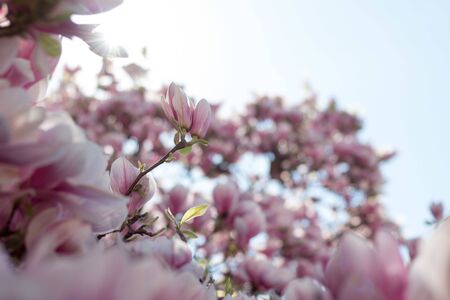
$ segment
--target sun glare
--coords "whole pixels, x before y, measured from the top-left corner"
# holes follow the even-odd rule
[[[101,19],[100,25],[97,29],[106,44],[111,47],[122,47],[128,50],[145,46],[145,39],[143,35],[143,31],[148,32],[147,28],[149,27],[149,20],[141,16],[142,10],[147,11],[147,1],[126,1],[116,9],[98,17]]]

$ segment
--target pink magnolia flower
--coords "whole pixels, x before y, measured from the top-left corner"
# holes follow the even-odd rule
[[[188,196],[189,190],[185,187],[179,184],[175,186],[167,193],[165,203],[172,213],[176,215],[176,214],[181,213],[187,210],[189,204],[188,200]]]
[[[230,213],[234,209],[238,202],[239,198],[239,189],[234,183],[228,182],[229,183],[220,184],[215,187],[213,191],[213,199],[214,205],[217,210],[218,214],[223,216]]]
[[[192,124],[193,115],[195,107],[193,101],[189,99],[182,89],[172,82],[169,87],[167,91],[166,97],[161,99],[162,105],[163,110],[167,118],[174,124],[176,128],[183,128],[188,131],[191,128]]]
[[[112,190],[123,195],[125,195],[132,184],[140,172],[139,169],[134,166],[126,159],[122,157],[120,157],[115,160],[111,166],[111,186]],[[139,182],[136,187],[132,192],[130,196],[130,200],[128,204],[128,211],[131,216],[144,206],[144,204],[152,198],[156,190],[156,183],[151,174],[146,174]]]
[[[407,300],[444,300],[449,299],[450,293],[450,288],[449,284],[450,280],[450,219],[447,218],[441,222],[429,238],[424,240],[420,246],[418,255],[412,264],[409,277],[408,295]]]
[[[284,294],[284,299],[287,300],[332,300],[332,297],[328,290],[317,281],[308,277],[304,277],[304,278],[291,281],[286,288]]]
[[[173,124],[177,130],[185,129],[186,131],[191,133],[200,137],[204,137],[208,129],[211,122],[211,111],[210,106],[207,101],[202,99],[196,106],[191,99],[187,97],[183,90],[173,83],[171,83],[167,91],[166,97],[162,97],[161,101],[163,110],[166,116]]]
[[[326,283],[337,300],[352,299],[374,299],[397,300],[404,299],[407,279],[407,270],[402,260],[399,250],[399,244],[389,233],[381,231],[377,233],[374,247],[370,242],[359,236],[351,232],[344,235],[339,244],[334,255],[331,258],[326,268],[325,277]]]

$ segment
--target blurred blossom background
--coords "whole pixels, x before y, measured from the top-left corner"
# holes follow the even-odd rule
[[[430,219],[428,208],[430,201],[439,200],[450,205],[450,185],[448,181],[450,162],[450,142],[446,136],[450,127],[450,55],[450,40],[447,35],[450,24],[450,1],[419,1],[397,0],[361,1],[245,0],[212,1],[208,0],[125,0],[125,4],[110,12],[94,18],[103,23],[99,29],[109,43],[124,46],[132,58],[150,69],[149,88],[156,90],[173,80],[185,86],[188,94],[208,99],[211,103],[223,101],[228,115],[244,110],[245,103],[254,99],[254,94],[280,95],[293,104],[312,90],[324,101],[334,97],[341,107],[357,112],[364,121],[363,139],[378,147],[397,150],[398,155],[382,168],[387,181],[382,199],[392,217],[404,225],[405,237],[414,236],[426,232],[425,220]],[[64,41],[66,47],[59,68],[60,74],[65,63],[71,66],[82,65],[84,74],[94,74],[100,70],[102,59],[89,52],[86,46],[76,41]],[[80,81],[87,90],[96,87],[87,75]],[[141,51],[144,46],[147,50],[147,59],[143,60]],[[130,59],[120,59],[126,64]]]

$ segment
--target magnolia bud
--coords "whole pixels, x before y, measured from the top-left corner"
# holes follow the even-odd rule
[[[120,157],[114,161],[111,167],[111,186],[112,190],[123,195],[125,195],[132,184],[140,172],[139,169],[134,166],[126,159],[122,157]],[[143,207],[143,205],[153,197],[156,189],[156,184],[151,174],[146,174],[134,188],[130,196],[130,201],[128,204],[128,210],[130,215],[135,213],[138,210]]]
[[[178,127],[188,130],[191,128],[194,110],[194,106],[191,100],[189,100],[185,93],[178,86],[173,83],[171,83],[169,87],[165,98],[162,98],[162,107],[165,114],[168,119]]]
[[[444,211],[444,207],[442,203],[440,202],[435,202],[430,205],[430,209],[431,213],[436,221],[439,221],[443,219]]]

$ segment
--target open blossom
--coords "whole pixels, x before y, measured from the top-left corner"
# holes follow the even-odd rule
[[[223,183],[225,184],[220,184],[215,187],[213,191],[213,197],[214,205],[219,215],[223,215],[228,214],[235,208],[239,199],[239,191],[237,187],[234,183]]]
[[[163,110],[166,116],[174,125],[179,130],[182,128],[188,132],[199,137],[204,137],[206,134],[211,122],[212,114],[210,106],[206,100],[202,99],[195,106],[192,99],[188,98],[182,89],[172,82],[167,91],[166,97],[163,97],[161,101]]]

